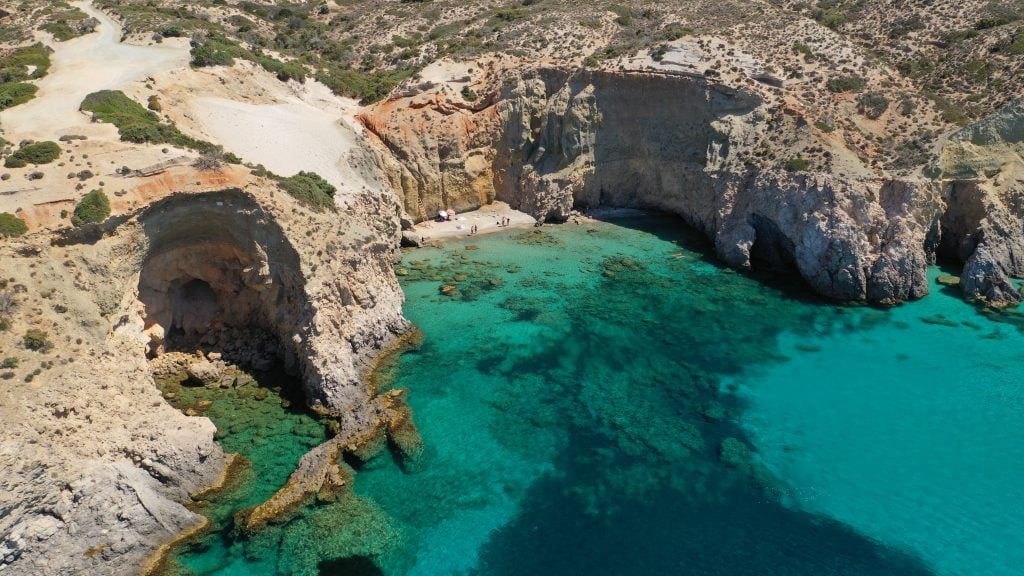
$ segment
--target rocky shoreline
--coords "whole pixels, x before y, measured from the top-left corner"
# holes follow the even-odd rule
[[[301,379],[310,404],[343,416],[338,430],[354,434],[373,427],[380,412],[363,384],[377,356],[410,328],[401,315],[402,296],[391,267],[398,257],[398,211],[384,198],[355,198],[347,213],[315,212],[279,193],[271,182],[254,179],[241,188],[210,193],[177,194],[125,216],[87,241],[69,241],[50,246],[48,234],[33,235],[0,246],[0,260],[10,276],[4,288],[20,286],[13,301],[19,313],[6,334],[20,334],[33,325],[45,330],[57,352],[40,352],[60,360],[36,382],[8,389],[0,407],[4,421],[23,423],[6,432],[0,456],[11,475],[4,480],[2,563],[11,574],[133,573],[162,545],[198,528],[204,519],[183,506],[192,495],[218,485],[230,460],[214,440],[215,429],[207,418],[189,416],[167,405],[154,384],[147,355],[159,357],[173,341],[169,336],[190,326],[255,326],[275,336],[277,360]],[[197,376],[216,375],[221,356],[208,351],[201,366],[192,365]],[[181,280],[204,283],[199,298],[173,290]],[[197,324],[193,315],[211,313]]]

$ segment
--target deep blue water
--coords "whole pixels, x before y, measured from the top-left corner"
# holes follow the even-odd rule
[[[424,333],[424,343],[400,357],[392,385],[410,389],[409,400],[428,450],[413,472],[404,471],[386,454],[360,467],[353,499],[311,503],[292,520],[250,541],[229,536],[229,523],[178,558],[195,573],[239,574],[536,575],[1011,575],[1024,563],[1024,443],[1024,380],[1020,376],[1021,336],[1017,315],[984,316],[947,291],[892,310],[837,306],[814,299],[799,285],[748,277],[718,265],[675,219],[647,218],[516,231],[409,252],[399,271],[407,297],[406,314]]]

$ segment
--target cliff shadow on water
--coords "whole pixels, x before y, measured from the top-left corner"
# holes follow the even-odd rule
[[[359,375],[360,364],[369,365],[409,324],[387,313],[398,310],[386,289],[398,288],[389,269],[392,247],[357,225],[341,228],[331,216],[292,209],[289,231],[281,228],[279,208],[236,189],[199,195],[176,195],[153,205],[139,216],[137,308],[152,372],[165,399],[187,415],[208,417],[216,427],[216,439],[224,451],[237,455],[223,488],[194,495],[190,506],[208,518],[206,529],[174,543],[169,555],[155,558],[161,573],[200,574],[310,574],[321,570],[360,569],[388,536],[387,518],[352,492],[353,465],[390,449],[401,463],[412,465],[420,439],[399,391],[376,396]],[[305,242],[320,226],[332,226],[323,239]],[[318,269],[327,282],[309,296]],[[361,325],[358,314],[371,315],[372,327]],[[342,246],[359,251],[357,256],[337,254]],[[377,212],[381,207],[369,202],[358,207]],[[304,244],[292,244],[300,232],[305,232]],[[317,325],[326,311],[330,324]]]

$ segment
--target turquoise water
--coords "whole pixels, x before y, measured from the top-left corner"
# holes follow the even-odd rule
[[[985,317],[946,292],[894,310],[838,307],[814,300],[799,285],[746,277],[716,264],[701,242],[668,218],[639,219],[518,231],[409,252],[398,271],[407,297],[406,316],[424,331],[422,346],[401,356],[393,386],[405,387],[427,449],[414,472],[403,471],[387,454],[357,466],[355,496],[342,502],[312,502],[290,521],[249,540],[231,536],[230,526],[206,537],[185,563],[197,574],[564,575],[568,574],[833,575],[1009,575],[1022,561],[1024,450],[1024,380],[1018,367],[1023,348],[1018,316]]]
[[[1007,575],[1024,573],[1024,354],[1021,335],[1014,327],[980,319],[973,308],[960,303],[954,294],[941,294],[886,313],[889,321],[873,329],[842,336],[783,334],[779,348],[795,360],[759,368],[739,379],[742,395],[750,400],[742,421],[768,466],[792,486],[786,496],[801,508],[839,519],[881,541],[915,551],[939,573],[953,575]],[[811,343],[821,349],[814,354],[800,354],[799,347]]]

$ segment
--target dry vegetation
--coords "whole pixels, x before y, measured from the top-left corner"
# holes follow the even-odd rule
[[[1024,60],[1024,0],[938,2],[928,0],[680,0],[655,2],[629,1],[484,0],[470,3],[455,1],[343,0],[275,3],[268,0],[97,0],[95,4],[118,18],[136,41],[160,42],[167,37],[191,37],[195,66],[230,64],[238,59],[251,60],[285,80],[317,78],[337,93],[370,103],[381,99],[428,64],[441,58],[472,59],[487,54],[564,66],[620,67],[640,53],[657,62],[683,43],[695,42],[716,78],[757,91],[776,104],[774,116],[765,120],[773,130],[746,160],[749,164],[832,170],[842,158],[874,169],[909,170],[929,164],[942,134],[998,110],[1023,91]],[[10,23],[44,28],[55,16],[38,17],[56,4],[27,0]],[[785,84],[781,90],[751,79],[751,61]]]

